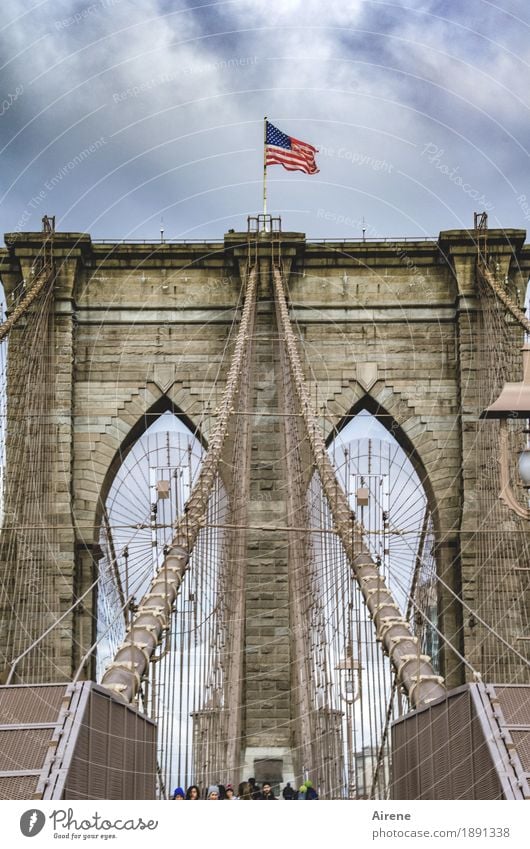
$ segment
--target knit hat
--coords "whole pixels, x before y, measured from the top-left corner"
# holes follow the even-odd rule
[[[313,786],[312,781],[308,779],[304,783],[307,788],[309,788]]]
[[[212,785],[208,787],[207,795],[208,799],[212,793],[217,793],[215,794],[219,795],[219,787],[216,785]]]
[[[299,791],[301,793],[305,793],[307,789],[306,785],[304,784],[300,786]]]
[[[185,798],[185,794],[184,790],[180,787],[178,787],[174,790],[173,797],[174,799],[178,796],[182,797],[183,799]]]

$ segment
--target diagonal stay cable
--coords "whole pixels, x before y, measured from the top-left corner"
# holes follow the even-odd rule
[[[244,368],[250,368],[249,355],[256,308],[257,284],[257,269],[254,265],[248,277],[245,301],[225,388],[216,416],[216,422],[205,459],[186,505],[184,513],[177,522],[174,536],[159,570],[139,605],[138,610],[113,660],[104,673],[101,683],[129,704],[138,692],[152,656],[166,626],[186,570],[193,547],[201,529],[206,521],[208,502],[215,483],[235,401],[243,383],[242,376]]]
[[[382,575],[373,560],[363,540],[363,529],[351,511],[347,497],[331,464],[321,432],[311,406],[311,402],[289,316],[283,280],[279,267],[273,266],[273,277],[278,325],[287,356],[295,392],[303,419],[313,459],[339,535],[368,609],[372,615],[377,637],[388,655],[396,671],[397,679],[403,686],[413,707],[418,707],[445,695],[446,690],[441,676],[436,675],[428,656],[420,654],[418,640],[413,635]]]
[[[512,298],[504,287],[496,280],[495,276],[485,262],[481,258],[477,263],[477,272],[486,283],[508,311],[517,321],[527,334],[530,334],[530,320],[526,317],[521,309]]]
[[[27,294],[21,299],[19,303],[12,311],[3,323],[0,324],[0,342],[8,335],[11,330],[17,323],[27,312],[31,306],[37,299],[46,286],[53,281],[54,273],[53,261],[51,253],[53,244],[53,231],[44,235],[43,247],[41,253],[43,260],[43,264]]]

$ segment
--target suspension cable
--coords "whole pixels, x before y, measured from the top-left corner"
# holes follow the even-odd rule
[[[149,589],[142,599],[137,612],[113,661],[104,673],[101,683],[129,704],[138,692],[152,656],[165,629],[186,570],[192,549],[200,531],[206,521],[208,501],[214,486],[234,404],[240,388],[243,367],[249,368],[248,355],[256,310],[257,270],[255,265],[250,272],[247,284],[246,296],[234,351],[222,399],[216,415],[216,421],[205,459],[182,516],[177,522],[174,536],[162,564]]]
[[[46,230],[46,223],[43,235],[43,244],[41,250],[36,259],[41,261],[42,264],[31,287],[26,295],[14,309],[6,320],[0,324],[0,342],[6,337],[22,316],[24,316],[46,286],[53,278],[54,267],[53,262],[53,243],[54,231],[53,226]],[[46,215],[43,221],[48,221]]]
[[[521,309],[508,293],[495,278],[495,276],[485,262],[479,257],[477,264],[477,272],[520,325],[527,334],[530,334],[530,320],[522,313]]]
[[[347,497],[334,471],[314,414],[289,316],[282,276],[278,267],[273,266],[273,278],[279,329],[283,338],[295,391],[302,414],[312,455],[341,540],[368,609],[372,615],[378,639],[386,651],[396,671],[398,680],[403,686],[413,707],[417,707],[444,696],[446,692],[442,677],[435,674],[429,658],[418,651],[418,639],[412,635],[410,629],[363,540],[363,529],[351,511]]]

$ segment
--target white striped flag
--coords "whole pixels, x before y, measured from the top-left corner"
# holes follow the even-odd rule
[[[265,139],[265,165],[281,164],[286,169],[292,171],[298,170],[308,174],[315,174],[319,172],[315,159],[315,155],[318,151],[314,146],[287,135],[267,121]]]

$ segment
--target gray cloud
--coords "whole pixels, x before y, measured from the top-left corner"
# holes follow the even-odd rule
[[[2,176],[2,225],[5,230],[39,228],[42,213],[56,214],[61,228],[90,231],[95,237],[155,236],[162,215],[167,236],[219,236],[229,227],[245,227],[245,215],[260,210],[263,114],[287,132],[322,147],[319,175],[312,177],[269,167],[269,208],[284,215],[285,226],[316,236],[359,236],[362,216],[374,232],[392,235],[435,235],[441,228],[469,226],[480,198],[488,201],[492,225],[525,227],[528,214],[519,198],[528,190],[529,22],[525,3],[512,0],[501,9],[491,2],[387,2],[291,0],[271,4],[255,0],[194,4],[142,0],[133,4],[122,0],[42,2],[29,11],[27,2],[14,0],[0,35],[3,61],[0,116]],[[436,162],[424,153],[428,144],[443,152]],[[89,157],[80,154],[100,139],[104,140]]]

